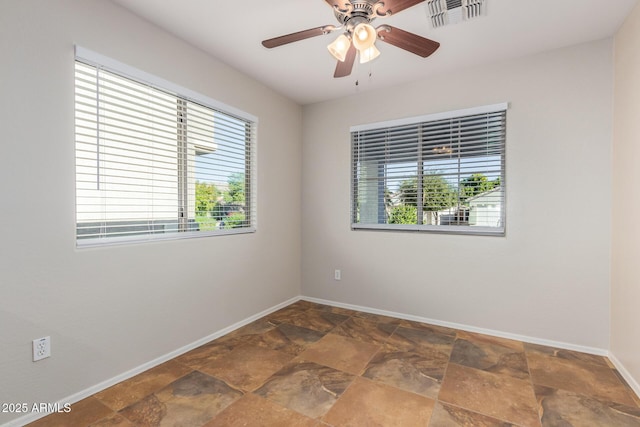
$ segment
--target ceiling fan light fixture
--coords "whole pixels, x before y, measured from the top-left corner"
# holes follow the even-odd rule
[[[358,49],[361,53],[365,50],[373,46],[377,38],[377,33],[374,27],[367,23],[359,23],[353,30],[353,41],[354,47]]]
[[[360,51],[360,63],[363,64],[371,61],[375,59],[380,55],[380,51],[374,46],[376,45],[373,45],[368,48]]]
[[[344,62],[346,58],[346,55],[351,44],[351,42],[346,35],[342,34],[335,40],[327,46],[328,49],[332,56],[341,62]]]
[[[432,6],[436,5],[443,6],[442,2],[456,1],[473,10],[469,15],[482,12],[479,6],[484,0],[323,0],[334,9],[334,15],[341,26],[327,25],[308,29],[268,39],[262,41],[262,45],[269,49],[295,42],[327,34],[337,30],[342,30],[343,34],[327,46],[330,53],[337,61],[333,78],[340,78],[348,76],[352,73],[356,57],[359,57],[362,64],[369,62],[380,56],[380,52],[375,45],[378,39],[383,43],[391,45],[424,58],[434,53],[439,48],[440,43],[390,25],[382,25],[375,28],[370,24],[374,19],[388,17],[426,1]]]

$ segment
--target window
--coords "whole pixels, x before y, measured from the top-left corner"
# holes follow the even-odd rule
[[[76,201],[76,234],[78,246],[247,232],[255,231],[255,162],[254,149],[256,121],[245,114],[231,113],[214,105],[214,101],[88,51],[79,50],[86,55],[79,56],[76,50],[75,77]]]
[[[505,160],[506,104],[495,105],[416,118],[355,127],[351,129],[352,151],[352,203],[351,220],[353,229],[374,229],[427,231],[503,235],[505,228]]]

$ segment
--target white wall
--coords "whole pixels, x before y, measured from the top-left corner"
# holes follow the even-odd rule
[[[390,89],[353,95],[344,99],[307,106],[303,109],[303,295],[486,329],[603,350],[609,347],[610,228],[612,101],[612,40],[606,40],[443,75],[426,76],[424,80]],[[509,101],[507,120],[506,196],[507,201],[506,238],[349,230],[350,158],[349,126],[490,104]],[[342,269],[342,281],[333,281],[333,270]]]
[[[300,294],[300,219],[301,107],[106,0],[0,1],[0,292],[0,402],[54,402],[150,361]],[[259,117],[258,140],[258,233],[86,250],[75,249],[74,94],[74,43],[151,73]],[[53,357],[37,363],[31,362],[31,339],[51,335]],[[13,416],[0,413],[0,425]]]
[[[640,53],[638,49],[640,42],[640,5],[637,5],[615,37],[615,83],[613,161],[612,293],[611,300],[611,351],[614,357],[618,359],[635,380],[636,393],[640,393],[640,322],[639,304],[640,300],[640,192],[638,188],[640,157]]]

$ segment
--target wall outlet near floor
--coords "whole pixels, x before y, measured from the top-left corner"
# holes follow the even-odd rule
[[[33,340],[33,362],[38,361],[51,356],[51,341],[50,336],[45,337]]]
[[[337,281],[341,280],[341,270],[337,269],[334,272],[334,279]]]

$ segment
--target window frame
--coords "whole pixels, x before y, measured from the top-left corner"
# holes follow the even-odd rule
[[[84,248],[143,243],[155,241],[175,240],[227,235],[254,233],[257,229],[257,139],[258,117],[151,74],[80,46],[75,45],[74,64],[78,62],[107,71],[111,73],[175,96],[178,104],[186,107],[186,103],[192,103],[232,118],[246,122],[247,131],[244,161],[245,165],[246,216],[247,226],[227,229],[205,230],[192,231],[190,226],[186,224],[188,220],[184,213],[187,206],[184,202],[187,183],[185,179],[188,173],[194,173],[195,167],[186,171],[187,161],[186,157],[179,158],[176,166],[178,170],[176,177],[178,184],[179,199],[177,203],[176,222],[180,231],[165,233],[144,233],[127,236],[107,236],[92,238],[79,238],[78,229],[78,196],[76,188],[74,216],[76,227],[75,239],[77,248]],[[176,149],[186,153],[186,138],[179,131],[176,141]],[[77,174],[74,180],[77,189]],[[76,147],[74,157],[78,156]],[[74,142],[76,133],[74,129]]]
[[[350,131],[351,140],[350,193],[350,222],[352,230],[419,232],[442,234],[476,235],[505,237],[506,233],[506,211],[507,197],[506,166],[506,135],[507,131],[506,116],[509,106],[507,102],[406,118],[351,126]],[[359,166],[355,146],[358,132],[373,131],[406,126],[426,124],[451,119],[459,119],[465,117],[504,112],[505,118],[501,147],[500,164],[500,175],[501,199],[502,203],[500,216],[502,225],[495,227],[459,225],[405,224],[373,223],[362,223],[357,221],[359,210],[358,183],[359,185],[358,170]],[[421,161],[420,148],[415,160],[417,166]],[[378,200],[385,195],[378,194]],[[422,212],[422,208],[418,208],[417,212]],[[421,181],[416,184],[421,187]],[[417,172],[416,179],[418,175],[423,176]]]

